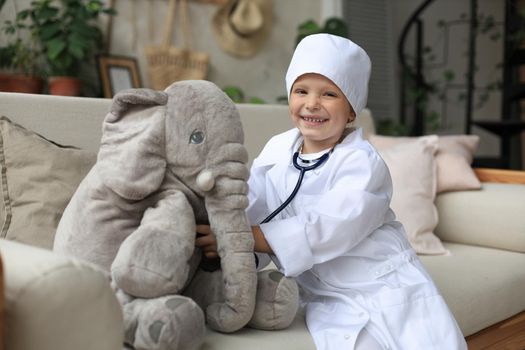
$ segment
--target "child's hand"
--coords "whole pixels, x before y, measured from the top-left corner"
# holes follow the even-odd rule
[[[215,236],[211,230],[210,225],[197,225],[196,228],[197,233],[197,237],[195,242],[195,246],[200,248],[205,256],[205,257],[210,259],[218,257],[217,248],[217,242]]]

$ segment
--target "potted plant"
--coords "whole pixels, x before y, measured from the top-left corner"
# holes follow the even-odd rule
[[[296,39],[295,46],[305,37],[309,35],[321,33],[326,33],[348,38],[348,27],[345,21],[339,18],[335,17],[331,17],[326,20],[322,28],[318,23],[311,19],[305,21],[299,24],[297,28],[298,32]]]
[[[101,49],[103,42],[103,35],[98,26],[97,20],[101,14],[111,15],[116,14],[114,10],[105,6],[101,0],[36,0],[31,3],[29,12],[36,31],[36,36],[40,43],[49,67],[49,90],[50,94],[71,95],[79,95],[81,88],[80,74],[85,63],[91,63],[92,68],[95,56]]]
[[[2,30],[8,40],[5,46],[0,47],[0,68],[7,72],[0,75],[0,90],[4,91],[34,93],[42,93],[43,81],[42,77],[44,73],[42,55],[36,39],[34,28],[30,25],[26,24],[26,20],[29,14],[26,10],[15,13],[16,17],[14,21],[10,20],[5,21]],[[16,11],[16,2],[14,5]]]

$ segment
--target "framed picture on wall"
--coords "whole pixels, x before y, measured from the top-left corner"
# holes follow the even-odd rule
[[[142,87],[137,61],[134,57],[104,55],[97,58],[100,80],[103,91],[104,97],[111,98],[119,91],[132,88],[138,88]]]

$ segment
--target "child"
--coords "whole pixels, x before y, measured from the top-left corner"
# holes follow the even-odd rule
[[[321,350],[362,349],[366,350],[383,349],[415,350],[438,349],[445,350],[466,349],[464,338],[446,304],[407,240],[403,228],[389,207],[392,194],[392,185],[389,172],[384,162],[372,146],[362,138],[361,130],[346,127],[365,106],[371,65],[366,52],[350,40],[326,34],[315,34],[300,41],[292,58],[286,77],[291,119],[296,127],[271,139],[253,164],[249,181],[249,205],[247,213],[252,223],[256,251],[270,254],[279,269],[288,276],[293,276],[301,287],[301,297],[306,310],[306,322],[317,348]],[[295,198],[269,222],[260,224],[272,211],[283,203],[296,186],[299,173],[292,161],[295,152],[298,165],[305,167],[321,162],[316,169],[306,172]],[[196,241],[208,256],[216,255],[213,236],[205,226],[199,229],[208,235]]]

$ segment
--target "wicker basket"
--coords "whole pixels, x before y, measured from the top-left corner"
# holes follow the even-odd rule
[[[164,30],[163,44],[159,46],[154,46],[146,47],[145,50],[149,68],[149,77],[151,89],[162,90],[174,82],[182,80],[198,80],[206,78],[208,70],[209,55],[206,53],[193,51],[191,48],[191,37],[190,26],[188,20],[187,0],[169,0],[169,7]],[[175,21],[175,14],[177,2],[180,1],[180,14],[181,26],[183,33],[184,45],[182,48],[171,45],[171,38],[173,33]]]

